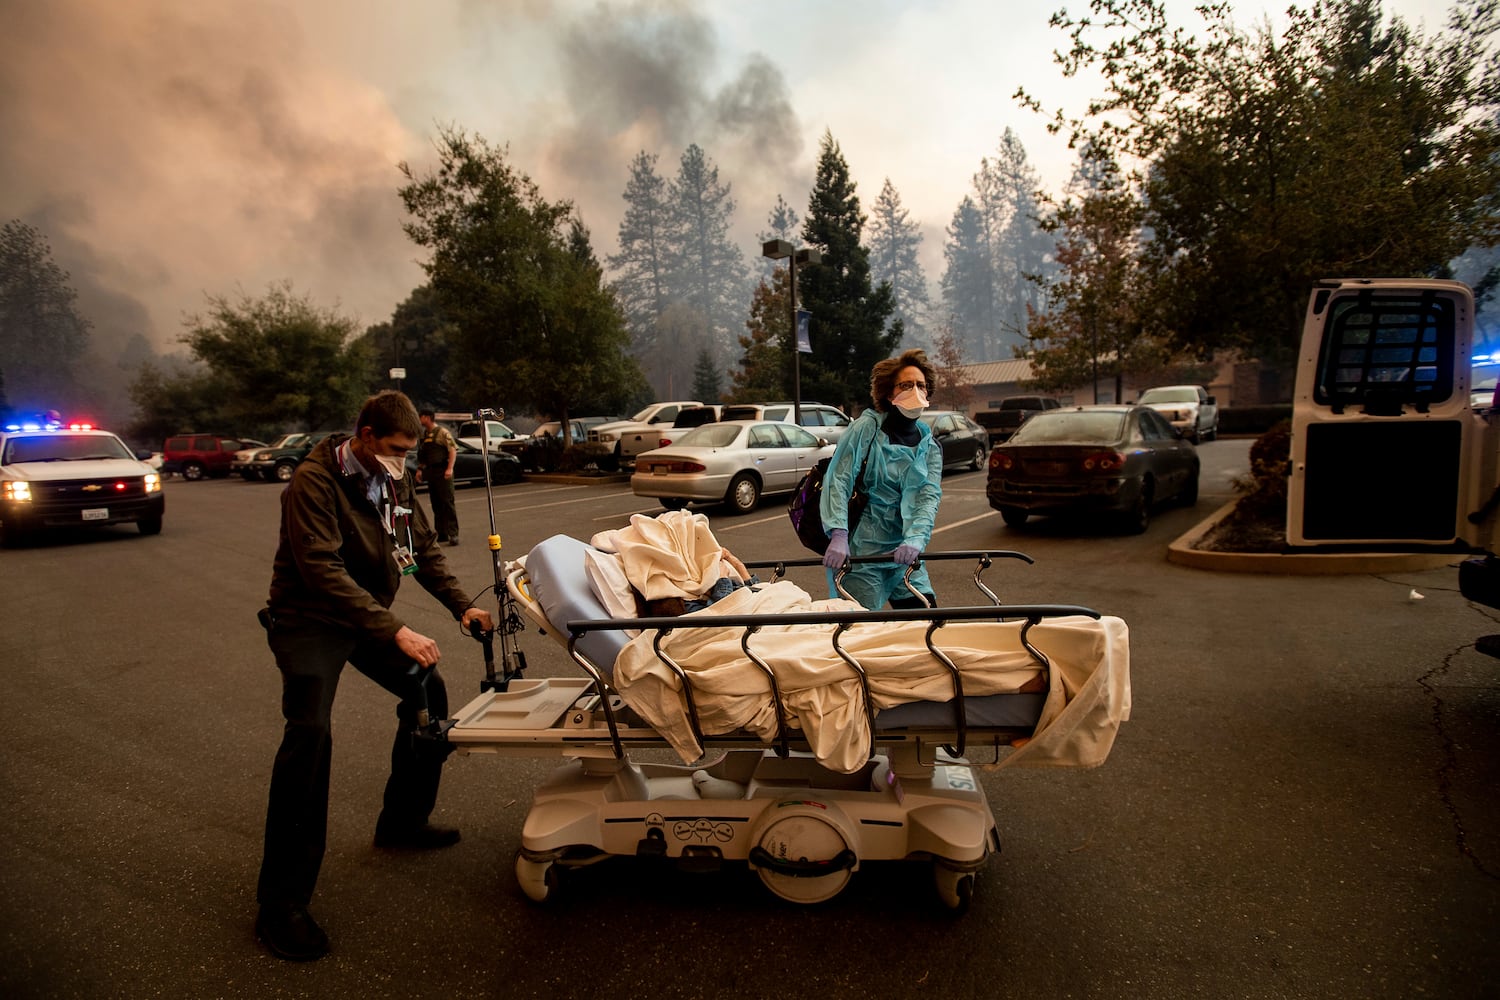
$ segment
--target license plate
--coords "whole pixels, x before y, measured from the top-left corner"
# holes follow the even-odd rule
[[[1057,476],[1065,474],[1067,470],[1067,463],[1060,461],[1038,461],[1027,463],[1026,470],[1036,475],[1047,476]]]
[[[668,469],[664,466],[657,466],[652,468],[652,474],[656,476],[664,476],[668,474]]]
[[[82,509],[82,519],[86,521],[107,520],[109,517],[109,512],[107,508],[95,508],[91,509]]]

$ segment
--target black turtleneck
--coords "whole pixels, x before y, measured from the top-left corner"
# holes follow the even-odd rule
[[[893,443],[913,447],[920,442],[920,434],[916,425],[918,419],[905,416],[899,409],[893,406],[885,415],[882,425],[882,430]]]

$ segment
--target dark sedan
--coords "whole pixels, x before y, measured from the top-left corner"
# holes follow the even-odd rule
[[[983,469],[988,451],[988,432],[980,425],[963,414],[952,410],[928,410],[919,418],[927,424],[941,447],[944,469],[955,467],[967,467],[975,471]]]
[[[1162,416],[1148,407],[1102,405],[1052,410],[1035,414],[990,455],[987,492],[990,505],[1001,513],[1007,525],[1022,526],[1030,514],[1101,513],[1119,516],[1130,531],[1145,532],[1154,504],[1173,498],[1186,505],[1196,504],[1200,464],[1196,448],[1173,429]]]
[[[485,479],[484,461],[481,450],[455,438],[456,451],[453,481],[455,486],[471,483],[483,483]],[[521,463],[514,455],[491,452],[489,458],[491,483],[500,484],[513,483],[521,480]],[[407,470],[415,472],[417,468],[416,459],[417,448],[408,451],[406,461]]]

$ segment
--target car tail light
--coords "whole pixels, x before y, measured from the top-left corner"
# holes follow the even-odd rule
[[[1113,451],[1090,454],[1083,459],[1082,467],[1085,471],[1094,472],[1112,472],[1121,470],[1125,463],[1125,454]]]
[[[672,442],[672,438],[663,436],[658,439],[658,447],[668,447]]]
[[[990,455],[989,465],[991,469],[1002,471],[1009,471],[1015,466],[1015,459],[1010,455],[999,451],[995,451]]]

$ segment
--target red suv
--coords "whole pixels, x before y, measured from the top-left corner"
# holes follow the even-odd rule
[[[179,473],[187,480],[198,480],[208,476],[227,476],[236,451],[256,445],[242,439],[200,434],[185,434],[168,438],[164,444],[162,473]]]

